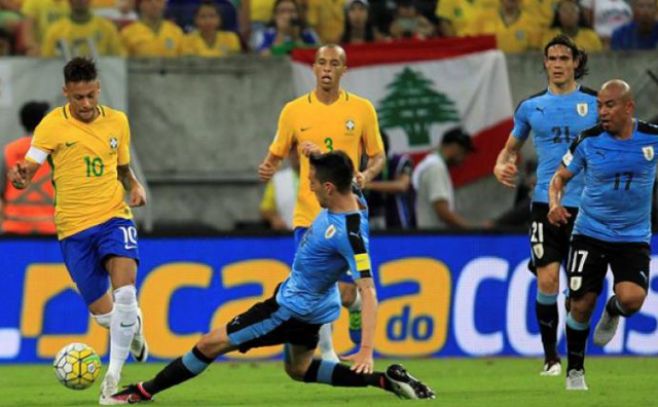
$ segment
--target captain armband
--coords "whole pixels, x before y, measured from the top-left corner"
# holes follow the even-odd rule
[[[43,164],[46,160],[49,154],[49,153],[37,148],[33,146],[32,145],[26,154],[25,158],[28,160],[38,164]]]

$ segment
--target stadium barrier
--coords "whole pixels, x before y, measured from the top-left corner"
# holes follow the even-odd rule
[[[413,357],[472,356],[536,356],[541,354],[541,344],[534,316],[535,278],[527,271],[528,251],[525,236],[416,234],[373,236],[370,245],[380,303],[376,336],[376,351],[379,356]],[[244,237],[246,236],[195,238],[143,238],[140,243],[141,264],[138,280],[139,298],[145,317],[145,330],[154,360],[171,359],[189,350],[201,334],[270,295],[278,283],[286,277],[294,252],[291,236]],[[0,288],[0,363],[48,362],[63,345],[76,341],[85,342],[106,358],[109,350],[109,338],[105,330],[91,320],[82,301],[75,292],[62,261],[58,245],[53,239],[0,239],[0,262],[3,278]],[[658,279],[652,278],[648,297],[642,311],[628,320],[622,319],[617,336],[604,349],[591,345],[589,354],[658,355]],[[354,350],[348,337],[346,311],[334,328],[336,349],[342,353]],[[235,354],[221,360],[281,358],[281,347],[254,350],[246,355]],[[595,324],[602,309],[602,298],[593,318]],[[564,331],[560,328],[560,346],[564,348]],[[658,265],[658,256],[652,256],[652,268]],[[604,291],[611,291],[609,278]]]

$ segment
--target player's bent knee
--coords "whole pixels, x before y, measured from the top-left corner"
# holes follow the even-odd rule
[[[645,297],[645,295],[640,296],[635,296],[624,298],[619,299],[620,304],[625,312],[630,315],[639,311],[643,304]]]
[[[307,367],[301,366],[297,364],[287,363],[285,365],[285,370],[290,378],[296,381],[303,381],[306,373]]]
[[[339,289],[341,298],[341,302],[343,306],[350,306],[355,301],[357,293],[355,284],[344,283],[340,282],[339,285]]]

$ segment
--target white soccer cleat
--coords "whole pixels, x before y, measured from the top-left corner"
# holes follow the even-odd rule
[[[559,360],[548,362],[545,363],[542,371],[540,372],[540,376],[550,377],[557,376],[561,375],[562,371],[561,366],[561,364]]]
[[[148,349],[148,345],[144,336],[143,331],[143,318],[142,314],[141,309],[138,309],[138,319],[137,321],[139,325],[137,332],[135,332],[133,339],[130,346],[130,352],[134,360],[138,362],[146,362],[149,354]]]
[[[604,311],[601,316],[601,317],[596,326],[593,338],[593,342],[597,345],[602,347],[606,345],[611,341],[615,334],[618,326],[619,320],[619,316],[614,316],[610,315],[606,308]]]
[[[566,380],[566,390],[587,391],[588,387],[585,380],[584,370],[579,370],[572,369],[568,373]]]
[[[409,374],[405,368],[398,364],[393,364],[387,368],[385,375],[391,383],[393,392],[399,397],[403,399],[435,399],[435,394],[433,390],[426,385]]]
[[[110,405],[121,404],[113,400],[111,396],[116,393],[117,393],[118,389],[119,378],[107,373],[100,387],[100,392],[99,405]]]

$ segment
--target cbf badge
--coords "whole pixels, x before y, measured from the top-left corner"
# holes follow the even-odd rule
[[[653,146],[644,146],[646,147],[642,147],[643,154],[645,158],[647,161],[651,161],[654,157],[654,151]]]
[[[347,121],[346,119],[345,125],[347,132],[350,133],[355,129],[356,125],[354,120],[350,119],[348,119]]]
[[[588,104],[586,103],[578,103],[576,107],[577,112],[581,117],[585,117],[587,115],[588,111]]]
[[[112,150],[115,151],[117,150],[119,143],[117,138],[113,136],[112,135],[109,139],[109,145]]]

